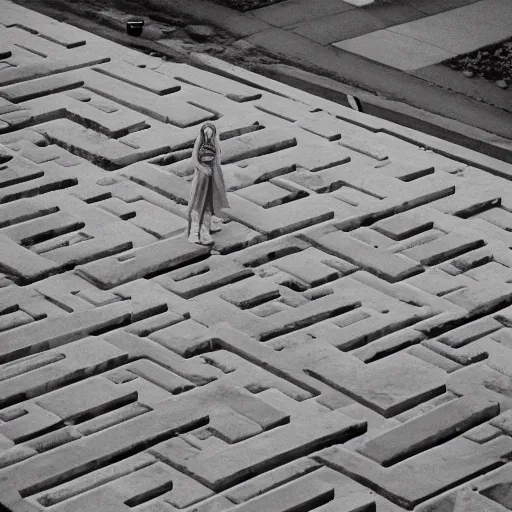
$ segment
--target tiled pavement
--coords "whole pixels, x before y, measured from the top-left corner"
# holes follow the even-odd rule
[[[358,8],[341,0],[326,0],[311,9],[309,0],[290,0],[253,11],[254,16],[270,24],[279,26],[324,45],[332,44],[337,48],[354,53],[386,65],[405,71],[412,71],[444,61],[460,54],[468,53],[482,47],[512,37],[512,12],[510,0],[444,0],[429,2],[422,0],[399,0]]]
[[[184,65],[148,57],[4,1],[0,2],[2,53],[1,85],[0,290],[0,503],[14,511],[202,512],[233,511],[432,512],[504,511],[511,510],[512,456],[512,166],[437,142],[442,154],[421,148],[422,135],[327,102],[304,104],[281,96]],[[213,118],[220,129],[230,204],[212,254],[204,247],[189,244],[183,236],[191,173],[190,150],[200,122]]]

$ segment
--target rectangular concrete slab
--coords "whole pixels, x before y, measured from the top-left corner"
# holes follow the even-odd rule
[[[443,405],[425,414],[411,420],[369,441],[357,451],[387,467],[393,464],[427,449],[458,433],[462,432],[492,418],[499,413],[499,404],[491,402],[484,398],[466,396]]]
[[[327,0],[320,2],[311,2],[308,0],[290,0],[285,2],[281,2],[251,11],[252,15],[274,26],[281,26],[281,27],[293,25],[326,16],[331,16],[354,8],[354,6],[342,0]]]
[[[307,370],[314,376],[333,387],[352,397],[385,417],[391,417],[445,391],[446,372],[405,353],[399,353],[367,365],[351,356],[344,356],[328,362],[323,361]]]
[[[89,379],[82,383],[78,383],[50,393],[39,399],[35,402],[42,408],[55,414],[65,421],[71,421],[82,415],[99,414],[104,411],[135,401],[138,393],[114,384],[109,380],[102,377],[97,377]]]
[[[423,41],[418,40],[409,35],[387,30],[379,30],[366,35],[334,43],[333,46],[357,54],[385,65],[405,71],[409,71],[432,65],[454,57],[455,53],[445,50]]]
[[[490,471],[503,464],[499,459],[512,450],[512,439],[502,436],[485,444],[478,444],[463,438],[457,438],[434,448],[422,454],[407,460],[389,469],[385,469],[369,459],[346,449],[335,447],[326,450],[315,460],[324,461],[331,467],[370,487],[400,506],[410,510],[420,503],[438,494],[485,472]],[[482,510],[479,506],[476,510]]]
[[[187,470],[196,477],[199,481],[216,490],[222,490],[244,479],[249,475],[256,475],[290,461],[290,458],[308,454],[314,451],[315,447],[329,440],[336,440],[340,441],[352,437],[364,429],[366,423],[354,419],[337,412],[331,412],[309,421],[297,422],[261,434],[256,438],[239,443],[209,458],[192,459],[187,465]]]
[[[170,269],[180,264],[208,253],[207,247],[191,244],[184,238],[167,240],[137,249],[127,253],[120,257],[113,257],[81,266],[77,273],[90,280],[104,289],[109,289],[114,287],[145,276],[150,273],[160,270]]]
[[[471,52],[481,47],[495,43],[512,36],[512,16],[509,2],[505,0],[483,0],[474,4],[456,9],[451,11],[392,27],[390,31],[415,39],[452,53],[459,54]]]

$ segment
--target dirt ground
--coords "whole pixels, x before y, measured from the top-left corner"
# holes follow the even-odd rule
[[[490,47],[483,50],[473,52],[469,54],[459,56],[451,60],[446,63],[453,69],[460,70],[469,78],[478,77],[482,77],[491,82],[496,82],[501,88],[508,88],[512,83],[512,39],[501,44]]]

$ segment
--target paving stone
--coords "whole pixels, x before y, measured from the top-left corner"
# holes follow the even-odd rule
[[[19,446],[14,446],[13,448],[6,450],[0,454],[0,467],[5,468],[34,456],[37,455],[37,451],[31,448],[21,445]],[[5,481],[7,479],[4,477]]]
[[[68,426],[41,436],[33,440],[24,443],[24,446],[35,449],[40,453],[51,450],[59,446],[66,444],[82,437],[80,432],[76,430],[73,426]]]
[[[123,476],[104,486],[89,491],[76,497],[71,498],[64,503],[55,506],[56,510],[90,511],[94,510],[97,506],[104,503],[111,510],[130,510],[129,505],[136,505],[147,501],[147,497],[156,494],[160,494],[172,488],[171,471],[166,465],[160,462],[157,462],[140,469],[129,475]]]
[[[492,190],[481,189],[482,187],[464,183],[458,186],[454,197],[448,199],[446,198],[433,202],[431,206],[444,212],[452,215],[456,215],[463,218],[469,217],[480,211],[490,208],[500,203],[500,192]]]
[[[106,468],[100,469],[87,475],[79,477],[52,490],[36,495],[37,502],[45,506],[53,506],[95,486],[107,483],[113,479],[118,478],[153,464],[155,461],[154,457],[146,453],[141,453],[112,464]]]
[[[231,221],[226,224],[224,224],[220,233],[213,233],[214,245],[214,250],[218,251],[221,254],[230,254],[244,249],[264,241],[268,238],[264,235],[244,225],[234,221]]]
[[[238,504],[249,500],[263,493],[315,470],[321,466],[318,463],[308,458],[303,458],[272,470],[252,479],[248,482],[237,486],[227,492],[226,496],[233,502]]]
[[[499,286],[474,286],[450,293],[445,296],[446,299],[468,310],[468,314],[472,316],[491,311],[500,306],[507,305],[512,297],[512,291],[508,285],[501,285]]]
[[[21,327],[14,331],[0,334],[1,347],[0,352],[0,360],[4,362],[65,344],[86,337],[89,333],[101,330],[106,327],[120,324],[131,316],[132,307],[129,302],[119,302],[104,307],[71,314],[69,316],[35,322]]]
[[[213,119],[215,115],[200,108],[187,103],[177,98],[159,96],[143,89],[91,70],[87,75],[87,88],[96,93],[135,111],[141,113],[159,121],[183,128]]]
[[[306,239],[309,240],[317,246],[328,253],[348,261],[391,282],[396,282],[421,272],[421,267],[412,263],[398,256],[381,251],[349,237],[342,232],[324,233],[320,232],[306,235]]]
[[[29,199],[23,199],[7,204],[0,206],[0,213],[2,220],[0,224],[1,228],[11,225],[30,220],[35,218],[54,213],[58,211],[58,207],[48,205],[34,198]]]
[[[294,122],[300,119],[304,116],[309,115],[311,111],[311,107],[295,101],[288,100],[284,98],[268,94],[265,94],[261,99],[257,100],[252,103],[257,109],[283,119]]]
[[[212,74],[186,64],[171,64],[167,63],[159,68],[159,72],[169,76],[173,76],[179,81],[200,87],[217,93],[223,95],[232,100],[238,102],[243,102],[257,99],[261,97],[260,91],[244,84],[227,79],[219,75]]]
[[[454,512],[462,511],[475,512],[481,510],[485,510],[491,512],[504,512],[505,509],[497,503],[490,500],[478,493],[474,492],[466,486],[446,494],[439,498],[431,500],[422,506],[418,507],[418,511],[423,512],[432,512],[441,507]]]
[[[27,249],[20,246],[5,235],[0,235],[0,242],[3,248],[0,260],[0,268],[8,273],[19,277],[28,282],[37,280],[47,276],[54,272],[59,268],[58,264],[34,253]]]
[[[127,405],[101,415],[83,422],[76,426],[77,431],[86,436],[100,431],[131,419],[145,413],[150,412],[150,408],[137,402],[134,402]]]
[[[71,121],[64,119],[60,119],[38,125],[36,129],[42,133],[52,142],[100,166],[110,169],[117,169],[135,162],[144,157],[144,155],[140,155],[137,151],[130,147],[95,131],[85,128]]]
[[[376,144],[369,143],[367,137],[357,136],[348,136],[344,135],[341,139],[339,143],[342,146],[347,148],[358,152],[380,161],[386,160],[388,156],[384,146]]]
[[[246,280],[239,284],[232,285],[225,291],[220,294],[221,298],[242,309],[251,308],[259,303],[278,298],[280,297],[280,293],[278,287],[272,283],[259,277],[255,276]]]
[[[296,237],[291,236],[283,237],[251,247],[245,249],[236,253],[232,258],[236,261],[247,267],[255,267],[281,257],[296,253],[309,247],[308,243]]]
[[[169,290],[186,299],[194,297],[201,294],[253,275],[253,271],[244,267],[230,259],[217,256],[211,256],[208,260],[195,264],[189,265],[184,269],[175,270],[152,279],[164,288]]]
[[[343,265],[343,261],[328,257],[330,256],[315,248],[309,248],[304,251],[281,258],[274,263],[274,266],[290,274],[307,283],[311,286],[317,286],[337,278],[340,275],[336,268],[331,266],[330,261],[336,262],[339,261]]]
[[[405,71],[410,71],[435,64],[451,58],[456,54],[449,51],[394,31],[395,26],[390,30],[380,30],[364,35],[332,44],[343,50],[348,51],[389,66]]]
[[[489,441],[503,434],[501,430],[487,423],[479,426],[471,429],[462,436],[470,440],[481,444]]]
[[[187,221],[181,217],[165,210],[147,201],[138,201],[131,203],[136,215],[128,221],[159,239],[163,239],[175,236],[184,232],[187,227]]]
[[[180,83],[161,74],[148,69],[142,69],[136,66],[132,66],[127,63],[122,62],[110,63],[112,62],[93,68],[93,69],[98,72],[149,91],[159,95],[166,95],[177,91],[181,88]]]
[[[142,277],[154,272],[173,268],[183,263],[208,253],[209,249],[198,245],[190,244],[186,239],[167,240],[131,251],[120,257],[113,257],[97,262],[86,263],[76,272],[83,277],[90,280],[103,289],[109,289]]]
[[[502,328],[502,324],[499,322],[491,318],[484,318],[453,330],[439,337],[438,340],[439,341],[454,348],[458,348],[487,335],[493,333]]]
[[[413,212],[406,212],[381,221],[373,225],[372,228],[389,237],[395,240],[402,240],[433,228],[434,223],[425,221],[422,219],[415,216]]]
[[[488,284],[491,282],[496,282],[497,284],[508,283],[508,281],[512,279],[511,274],[511,269],[497,262],[492,261],[476,268],[469,269],[466,273],[467,276],[483,284]]]
[[[136,213],[130,205],[130,204],[123,201],[117,198],[109,198],[101,202],[98,206],[103,209],[117,216],[123,220],[127,220],[134,217]]]
[[[105,62],[107,62],[109,58],[97,54],[93,55],[83,52],[78,54],[74,54],[73,57],[63,58],[57,60],[47,59],[41,62],[33,63],[28,63],[17,66],[13,66],[5,69],[0,72],[0,85],[5,86],[28,80],[45,77],[51,75]]]
[[[119,297],[114,294],[91,288],[88,289],[81,290],[76,293],[76,296],[88,302],[97,307],[107,305],[119,301],[121,297]]]
[[[136,400],[137,396],[136,393],[128,392],[119,388],[106,379],[99,377],[67,387],[63,390],[55,391],[37,400],[36,403],[41,407],[57,415],[64,421],[73,421],[82,415],[99,414],[103,410],[125,404]]]
[[[11,372],[10,378],[3,382],[0,398],[1,403],[8,403],[23,397],[33,397],[52,390],[60,386],[67,379],[72,379],[76,372],[88,372],[92,373],[99,368],[122,363],[129,355],[103,340],[90,337],[48,352],[54,356],[48,360],[35,359],[40,355],[17,361],[14,365],[14,376]],[[30,380],[24,374],[30,371]]]
[[[264,209],[256,204],[230,193],[230,208],[224,210],[227,215],[234,220],[270,237],[280,236],[333,218],[334,214],[331,208],[323,204],[319,204],[311,198],[306,198],[286,204],[280,205],[270,209]]]
[[[437,268],[435,269],[430,269],[423,273],[408,279],[407,282],[416,287],[428,293],[439,296],[443,296],[451,292],[464,288],[465,284],[461,279],[457,279],[458,276],[452,276],[445,272]]]
[[[149,336],[149,338],[172,350],[185,357],[189,357],[202,344],[212,344],[212,334],[207,328],[193,320],[185,320],[185,321],[160,330]]]
[[[241,189],[236,192],[236,194],[255,203],[264,208],[268,208],[282,204],[287,197],[291,196],[290,191],[266,182]]]
[[[130,354],[130,358],[140,358],[144,357],[153,361],[157,361],[159,365],[171,371],[175,374],[197,385],[204,385],[215,380],[222,375],[221,371],[213,367],[194,360],[186,360],[182,358],[175,353],[166,349],[159,344],[151,340],[130,334],[126,332],[118,332],[108,336],[109,343]]]
[[[296,138],[274,129],[265,129],[242,135],[238,137],[226,140],[223,144],[221,143],[222,156],[221,160],[223,164],[227,164],[281,151],[296,146],[297,142]]]
[[[390,466],[438,444],[444,439],[448,439],[456,433],[460,433],[497,415],[499,411],[499,404],[487,401],[489,400],[470,397],[462,397],[439,407],[417,418],[411,420],[369,441],[358,451],[364,455],[378,462],[385,467]]]
[[[425,338],[425,335],[413,329],[405,329],[396,333],[387,335],[375,341],[370,344],[355,350],[350,353],[365,363],[368,363],[387,356],[405,348],[418,344]]]
[[[493,469],[500,464],[499,457],[510,450],[510,442],[508,438],[501,437],[481,445],[463,438],[457,438],[417,456],[396,465],[391,469],[383,471],[379,465],[353,452],[335,447],[328,449],[322,454],[315,456],[315,460],[325,461],[329,466],[351,476],[377,490],[395,503],[410,510],[420,503],[487,470]]]
[[[300,304],[293,304],[291,308],[265,318],[260,318],[247,311],[241,310],[235,306],[228,306],[228,302],[220,303],[213,298],[193,299],[196,303],[191,311],[192,317],[202,323],[211,326],[218,322],[229,321],[236,328],[264,341],[289,332],[308,326],[317,322],[348,311],[360,306],[360,302],[342,294],[328,294],[308,303],[303,296]],[[266,286],[265,292],[275,294]],[[258,300],[259,296],[252,296],[250,300]],[[234,300],[240,300],[235,294]],[[242,289],[244,301],[246,296]],[[254,277],[250,279],[262,279]]]
[[[451,264],[462,271],[466,272],[480,266],[480,265],[484,265],[493,261],[493,257],[492,252],[488,247],[483,247],[485,248],[478,249],[465,254],[454,260],[452,260]],[[469,274],[468,274],[469,277],[476,278]]]
[[[293,2],[290,4],[276,4],[253,10],[253,15],[266,22],[276,26],[284,26],[293,25],[309,19],[313,19],[334,14],[354,8],[349,4],[339,0],[331,0],[324,4],[311,6],[307,2],[301,1]]]
[[[502,208],[492,208],[477,214],[476,217],[480,218],[497,226],[508,231],[512,231],[512,214],[506,210]]]
[[[125,326],[125,331],[139,336],[148,336],[152,333],[161,329],[165,329],[165,328],[180,322],[184,320],[184,316],[168,310],[167,312],[133,323],[126,327]]]
[[[117,254],[133,248],[133,237],[128,233],[119,232],[110,236],[100,236],[96,237],[91,240],[85,240],[77,243],[55,248],[43,253],[44,257],[62,266],[73,266],[88,263],[95,260]]]
[[[26,441],[34,437],[43,435],[45,433],[59,427],[62,423],[61,418],[53,413],[38,406],[37,404],[30,403],[23,406],[22,410],[23,414],[19,417],[6,422],[0,425],[0,433],[18,444]]]
[[[345,439],[354,435],[364,427],[364,422],[359,422],[342,415],[336,411],[315,420],[301,423],[297,422],[283,428],[259,435],[255,441],[247,440],[217,454],[214,458],[193,460],[187,464],[187,468],[199,481],[204,482],[215,489],[223,489],[239,481],[248,473],[255,475],[289,461],[291,453],[303,455],[310,453],[314,447],[329,439]]]
[[[474,488],[482,495],[491,500],[493,504],[499,504],[507,509],[510,509],[510,496],[508,491],[510,484],[510,464],[505,464],[504,466],[481,477],[476,480]]]
[[[33,245],[43,240],[55,237],[70,232],[78,230],[86,226],[84,223],[78,219],[70,215],[63,212],[59,212],[36,219],[31,220],[17,225],[8,227],[0,230],[0,234],[8,237],[20,245],[27,246]]]
[[[194,388],[194,384],[188,380],[165,369],[155,362],[143,360],[131,363],[122,368],[127,372],[139,377],[135,379],[131,379],[126,382],[123,387],[137,393],[139,403],[151,407],[160,402],[170,397],[190,390]]]
[[[456,233],[451,233],[435,241],[404,251],[403,254],[408,257],[420,262],[423,265],[434,265],[473,249],[476,249],[484,245],[483,240],[472,237],[460,235]]]
[[[449,359],[421,345],[416,345],[407,350],[407,353],[422,360],[426,362],[434,365],[444,370],[448,373],[459,370],[462,366],[456,362]]]
[[[34,320],[32,317],[23,311],[17,311],[12,313],[0,316],[0,332],[4,331],[27,324],[33,322]]]
[[[311,374],[386,417],[390,417],[403,411],[427,399],[442,393],[445,389],[445,372],[431,365],[404,353],[399,353],[377,361],[368,366],[351,356],[346,356],[308,369]]]
[[[482,24],[488,26],[494,24],[496,28],[492,41],[496,36],[499,40],[508,16],[500,16],[498,8],[504,4],[500,2],[493,2],[485,9],[476,5],[470,5],[408,23],[391,29],[396,32],[437,46],[457,54],[461,52],[469,52],[491,43],[490,35],[486,30],[482,30]],[[457,40],[453,41],[447,36],[447,27],[454,33],[458,34]]]
[[[356,239],[361,241],[367,245],[373,246],[375,248],[381,249],[385,250],[395,245],[393,240],[386,236],[382,234],[366,227],[362,227],[351,231],[351,236]]]
[[[381,315],[370,316],[360,321],[355,324],[344,327],[328,341],[341,350],[348,351],[362,347],[381,338],[415,323],[431,315],[430,311],[418,311],[405,307],[394,309],[392,312]],[[338,325],[337,320],[334,320],[333,324]],[[415,336],[411,339],[416,339]]]
[[[198,412],[193,412],[182,404],[169,402],[148,413],[94,435],[94,439],[89,436],[58,448],[47,455],[43,454],[37,459],[37,463],[23,466],[18,465],[15,471],[10,470],[9,479],[20,490],[31,490],[35,492],[44,490],[69,477],[69,472],[74,471],[76,475],[82,473],[97,462],[107,457],[122,453],[145,442],[150,442],[163,434],[176,432],[190,427],[206,420],[206,416]],[[143,438],[139,435],[144,431]]]
[[[278,512],[284,512],[292,510],[297,507],[316,507],[334,499],[334,489],[326,483],[322,482],[303,482],[299,480],[285,485],[275,490],[256,498],[252,499],[245,503],[233,508],[233,511],[240,511],[247,512],[272,509]]]
[[[158,170],[154,167],[145,163],[138,163],[124,170],[122,174],[128,177],[133,181],[150,189],[180,204],[188,204],[190,192],[190,184],[183,179],[171,173],[164,173]]]

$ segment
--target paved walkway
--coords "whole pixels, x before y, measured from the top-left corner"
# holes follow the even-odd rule
[[[414,21],[390,27],[386,30],[379,30],[368,34],[334,43],[336,47],[352,52],[393,67],[406,71],[416,70],[448,59],[458,55],[467,53],[512,37],[512,7],[509,0],[482,0],[471,5]]]
[[[512,423],[512,166],[443,141],[311,96],[293,99],[299,92],[252,74],[236,80],[142,54],[0,0],[0,270],[0,504],[15,512],[190,512],[314,510],[320,512],[417,512],[502,511],[511,508],[506,490],[511,483]],[[214,119],[221,133],[223,166],[230,204],[212,250],[188,243],[184,233],[191,174],[190,150],[201,122]]]
[[[252,15],[272,25],[284,28],[321,44],[332,44],[337,47],[404,71],[416,70],[503,40],[512,37],[512,11],[509,0],[471,0],[428,2],[415,0],[403,1],[392,1],[359,9],[341,0],[329,0],[317,3],[306,0],[290,0],[252,11]]]

